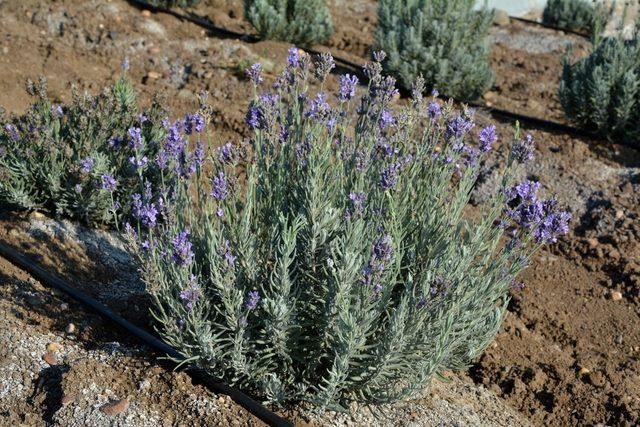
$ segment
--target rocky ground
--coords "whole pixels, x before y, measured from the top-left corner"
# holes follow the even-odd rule
[[[345,416],[312,417],[297,407],[284,413],[301,424],[527,425],[637,425],[640,421],[640,191],[640,156],[637,150],[605,142],[532,128],[523,125],[537,140],[536,164],[522,175],[540,179],[547,194],[554,193],[574,214],[571,234],[556,246],[540,252],[523,278],[526,289],[514,293],[505,324],[496,341],[466,374],[451,375],[451,384],[435,383],[423,398],[389,409],[389,418],[374,421],[360,408],[353,419]],[[216,113],[211,144],[240,141],[244,134],[244,114],[252,90],[242,76],[242,68],[255,61],[263,62],[269,79],[279,71],[288,45],[274,42],[249,43],[241,39],[225,38],[167,15],[147,13],[121,0],[58,1],[52,2],[0,0],[0,102],[10,114],[24,112],[30,101],[23,88],[26,78],[47,77],[51,94],[58,102],[70,100],[70,82],[94,93],[115,79],[125,56],[132,58],[131,76],[145,103],[153,93],[163,93],[176,114],[196,108],[198,92],[205,90]],[[242,425],[255,423],[255,419],[231,402],[192,383],[187,374],[171,372],[144,349],[65,298],[50,291],[0,259],[1,314],[0,381],[0,424],[57,425],[158,425],[158,421],[188,425]],[[0,214],[0,239],[22,250],[139,325],[150,327],[145,294],[123,245],[115,236],[34,215]],[[576,56],[584,55],[590,46],[583,38],[508,20],[492,28],[492,64],[497,82],[479,103],[554,121],[565,121],[555,93],[564,51],[570,43]],[[357,63],[365,63],[374,38],[376,2],[371,0],[331,0],[337,32],[323,49]],[[204,0],[195,12],[210,19],[215,25],[246,34],[253,30],[242,19],[241,0]],[[495,167],[501,164],[512,123],[498,122],[502,145],[482,176],[473,200],[479,206],[495,180]],[[477,113],[481,123],[493,119],[481,110]],[[71,322],[77,329],[72,333],[64,332]],[[328,88],[337,87],[333,77]]]

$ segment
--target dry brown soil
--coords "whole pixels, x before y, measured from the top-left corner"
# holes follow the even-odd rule
[[[496,341],[460,380],[483,384],[534,425],[636,425],[640,424],[640,155],[636,149],[593,139],[535,129],[522,124],[537,140],[537,163],[523,175],[542,180],[545,192],[554,193],[574,214],[571,234],[552,247],[541,251],[523,277],[525,290],[514,293],[507,319]],[[21,113],[30,104],[22,85],[27,78],[47,77],[52,95],[60,101],[69,101],[69,82],[94,92],[113,80],[125,55],[132,59],[131,75],[145,102],[155,91],[164,93],[173,110],[179,113],[197,107],[196,94],[205,89],[216,112],[212,143],[240,140],[245,132],[243,121],[251,90],[239,71],[245,63],[260,60],[271,77],[278,72],[288,46],[283,43],[267,42],[251,43],[218,35],[163,14],[147,14],[120,0],[43,2],[15,0],[0,3],[0,103],[11,113]],[[492,66],[496,73],[496,83],[480,102],[548,120],[565,121],[556,94],[564,51],[572,43],[576,57],[588,51],[587,41],[552,30],[514,22],[492,28]],[[113,305],[134,322],[149,326],[144,291],[128,280],[135,275],[116,243],[110,242],[116,262],[100,260],[101,246],[78,248],[75,238],[64,239],[67,228],[55,229],[36,218],[36,222],[7,214],[0,221],[0,237],[71,279],[98,298]],[[331,5],[337,32],[325,47],[336,55],[360,63],[366,62],[374,38],[376,1],[365,0],[332,0]],[[209,18],[216,25],[246,34],[253,30],[243,21],[241,0],[204,0],[194,12]],[[144,358],[141,364],[168,393],[174,383],[188,381],[179,375],[161,373],[154,363]],[[46,334],[50,324],[29,320],[34,314],[26,307],[1,307],[23,313],[14,320],[30,325],[29,333]],[[474,196],[478,203],[491,189],[495,174],[489,164]],[[504,148],[512,123],[498,122],[503,145],[497,150],[496,163],[504,161]],[[102,326],[81,328],[89,341],[105,340]],[[11,279],[2,291],[25,293],[24,286]],[[1,277],[14,275],[7,263],[0,263]],[[31,401],[30,406],[48,405],[46,396]],[[484,123],[491,118],[479,110],[478,119]],[[135,384],[122,385],[123,393],[130,393]],[[231,414],[241,414],[240,410],[229,405]],[[336,78],[332,77],[329,88],[336,88]],[[50,405],[41,413],[52,413]]]

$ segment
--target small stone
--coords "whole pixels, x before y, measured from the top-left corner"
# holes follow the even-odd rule
[[[150,11],[145,9],[141,11],[141,15],[146,18],[150,17],[151,16],[151,12]]]
[[[129,403],[127,399],[121,399],[116,401],[112,401],[102,406],[100,409],[106,415],[114,417],[120,414],[125,411],[128,407]]]
[[[73,323],[69,323],[65,329],[65,331],[67,334],[71,334],[75,333],[76,329],[76,327]]]
[[[617,209],[615,213],[615,219],[618,220],[622,220],[620,219],[624,218],[624,211],[621,209]]]
[[[48,365],[53,366],[57,365],[58,363],[58,361],[54,353],[49,351],[47,351],[43,356],[42,358]]]
[[[47,344],[46,348],[48,352],[54,352],[52,353],[58,352],[62,348],[61,344],[60,344],[56,342],[52,342],[48,344]]]
[[[598,246],[599,242],[597,239],[593,238],[589,238],[588,237],[587,242],[591,248],[594,248]]]
[[[146,76],[149,79],[156,80],[160,78],[161,76],[162,75],[158,72],[154,71],[149,71]]]
[[[42,212],[34,211],[32,212],[31,213],[31,218],[36,219],[44,219],[46,218]]]
[[[65,303],[61,303],[63,304],[60,304],[60,310],[65,311],[69,309],[69,304]]]
[[[612,291],[610,295],[612,300],[614,301],[618,301],[622,300],[623,296],[621,292],[617,291]]]
[[[508,14],[505,10],[497,9],[494,12],[493,24],[500,26],[505,26],[509,24],[510,23],[510,19]]]
[[[578,373],[581,376],[589,374],[591,371],[585,367],[581,367],[581,368]]]
[[[76,399],[76,395],[74,394],[70,394],[64,393],[62,396],[60,404],[63,406],[66,406],[71,403]]]
[[[616,335],[615,342],[617,344],[622,344],[623,342],[623,337],[622,335],[618,335],[617,337]]]
[[[2,49],[3,54],[8,54],[9,52],[9,48],[6,46],[5,45]]]
[[[157,46],[153,46],[148,49],[150,50],[148,50],[150,54],[155,55],[159,54],[161,52],[161,48]]]

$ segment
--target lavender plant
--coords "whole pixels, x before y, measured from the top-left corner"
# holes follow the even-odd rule
[[[549,0],[546,4],[543,13],[542,20],[544,24],[575,31],[581,31],[590,34],[600,26],[598,20],[604,21],[612,12],[614,8],[608,8],[602,4],[598,4],[594,1],[582,0]]]
[[[144,201],[158,196],[153,189],[159,188],[161,182],[175,180],[175,170],[165,170],[162,166],[167,153],[159,142],[174,136],[163,118],[168,114],[156,99],[146,111],[139,110],[134,89],[124,73],[114,85],[97,96],[81,95],[74,88],[72,101],[69,105],[53,104],[47,95],[45,82],[28,84],[28,91],[36,100],[24,115],[1,120],[0,139],[0,203],[18,209],[47,211],[57,216],[76,219],[89,224],[117,225],[119,221],[134,217],[155,223],[158,206]],[[205,120],[200,114],[187,116],[181,125],[191,131],[201,131]],[[129,200],[134,196],[138,197],[139,203],[131,207],[129,203],[121,204],[119,200]],[[192,158],[184,158],[184,162],[194,162]]]
[[[245,0],[244,4],[246,17],[264,39],[272,39],[290,42],[303,47],[307,47],[327,41],[333,32],[332,18],[324,0]]]
[[[486,38],[492,21],[493,13],[487,9],[475,10],[475,0],[380,0],[378,14],[379,21],[375,39],[376,48],[387,52],[388,56],[383,64],[386,72],[396,77],[402,87],[409,90],[419,75],[424,77],[428,89],[437,88],[447,95],[462,100],[475,99],[486,91],[492,83],[493,75],[488,62],[489,50]]]
[[[466,209],[480,166],[498,139],[495,125],[476,131],[471,110],[456,111],[450,102],[422,98],[424,81],[416,81],[413,100],[406,107],[395,107],[395,80],[382,75],[380,61],[366,65],[365,71],[370,80],[367,90],[357,98],[358,78],[348,75],[341,76],[338,93],[327,93],[323,82],[334,64],[329,54],[320,57],[313,71],[309,57],[292,48],[285,69],[270,90],[265,90],[259,63],[247,69],[256,91],[245,118],[252,137],[241,146],[225,145],[187,178],[180,179],[163,206],[159,224],[128,228],[140,257],[143,275],[155,301],[154,313],[161,336],[190,360],[232,384],[259,392],[269,401],[306,400],[326,409],[345,410],[352,401],[379,404],[409,397],[423,388],[434,375],[450,369],[462,369],[491,342],[501,323],[515,278],[538,248],[568,231],[569,214],[560,211],[554,199],[540,199],[538,182],[513,182],[516,164],[532,160],[534,149],[530,136],[520,141],[518,132],[500,187],[475,221]],[[317,93],[308,89],[313,78],[320,80]]]
[[[588,130],[592,130],[609,139],[623,141],[635,145],[639,144],[640,132],[640,47],[638,36],[637,25],[632,40],[624,40],[621,36],[604,38],[594,48],[589,56],[574,63],[569,60],[570,55],[566,55],[561,83],[559,89],[559,97],[567,116],[571,121]]]

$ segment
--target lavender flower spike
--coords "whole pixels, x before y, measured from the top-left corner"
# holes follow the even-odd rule
[[[513,146],[512,151],[513,158],[520,163],[526,163],[532,161],[534,157],[534,143],[533,138],[530,134],[526,134],[525,140],[519,141]]]
[[[245,307],[248,311],[252,311],[256,309],[261,299],[259,292],[254,290],[248,293],[247,298],[245,303]]]
[[[347,74],[341,76],[340,79],[339,95],[338,97],[341,102],[349,101],[355,97],[356,91],[356,87],[359,82],[358,77]]]
[[[202,296],[202,293],[197,281],[196,277],[192,274],[189,279],[189,284],[187,288],[180,292],[180,297],[188,311],[192,311],[195,306]]]
[[[224,172],[220,171],[213,181],[211,192],[213,198],[219,201],[225,200],[228,194],[228,189],[226,180]]]
[[[260,63],[256,63],[251,66],[245,71],[246,76],[252,81],[255,86],[257,86],[263,81],[262,72],[262,66]]]
[[[117,182],[113,176],[108,174],[104,174],[101,176],[101,180],[102,184],[101,187],[102,189],[110,192],[114,192],[117,186]]]
[[[496,129],[496,125],[491,125],[482,129],[479,135],[480,147],[480,151],[484,153],[489,152],[492,148],[493,144],[497,141]]]
[[[194,258],[194,254],[192,250],[192,243],[188,240],[189,234],[189,230],[183,230],[176,235],[172,240],[173,250],[173,259],[178,265],[183,266],[188,266],[193,262]]]

